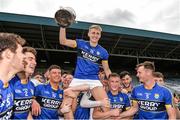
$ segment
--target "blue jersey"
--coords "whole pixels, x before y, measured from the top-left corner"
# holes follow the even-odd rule
[[[147,89],[143,86],[145,85],[140,85],[134,88],[132,92],[132,99],[136,101],[137,101],[139,107],[138,116],[139,119],[168,119],[168,115],[166,111],[166,107],[168,106],[172,106],[172,96],[170,91],[166,88],[162,86],[160,86],[156,83],[152,89],[150,90]]]
[[[82,40],[83,39],[77,39],[77,47],[78,53],[76,67],[75,71],[74,78],[83,79],[99,80],[98,74],[99,70],[99,65],[101,64],[102,60],[108,60],[109,55],[108,53],[102,46],[98,45],[95,47],[90,46],[90,42]]]
[[[52,89],[52,88],[50,84],[51,83],[43,85],[38,85],[35,90],[35,96],[37,101],[40,105],[41,107],[41,113],[40,115],[36,117],[37,116],[33,116],[33,118],[38,119],[58,119],[58,110],[62,102],[63,98],[63,90],[60,89],[56,90]]]
[[[10,119],[12,115],[13,111],[12,109],[13,109],[14,100],[12,99],[14,99],[13,96],[13,91],[12,86],[9,85],[9,83],[6,87],[0,79],[0,120],[3,120]]]
[[[123,111],[128,110],[126,109],[130,108],[130,101],[127,94],[119,92],[117,95],[113,95],[110,90],[107,94],[110,102],[111,108],[112,109],[113,109],[117,108],[122,110]]]
[[[32,103],[32,102],[34,95],[34,90],[35,88],[33,83],[29,80],[27,82],[23,83],[18,76],[15,76],[10,82],[10,83],[13,87],[14,95],[14,109],[13,107],[14,112],[12,118],[15,119],[27,119]]]
[[[90,108],[85,108],[80,106],[80,102],[82,98],[82,96],[85,94],[81,92],[77,98],[77,105],[74,115],[74,119],[81,120],[79,119],[84,120],[86,120],[90,118]]]

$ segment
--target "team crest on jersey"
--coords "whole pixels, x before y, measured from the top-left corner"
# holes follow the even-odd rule
[[[154,96],[157,100],[159,98],[159,94],[156,93]]]
[[[120,99],[121,103],[123,100],[123,98],[121,96]]]
[[[62,98],[62,94],[59,94],[59,98]]]

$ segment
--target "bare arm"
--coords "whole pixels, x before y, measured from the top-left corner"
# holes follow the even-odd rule
[[[105,112],[103,112],[99,109],[101,108],[94,108],[93,115],[93,119],[106,119],[111,117],[115,117],[119,116],[119,111],[120,113],[119,109],[113,109],[109,111]]]
[[[138,110],[138,105],[137,101],[133,101],[133,106],[131,108],[124,112],[120,113],[120,118],[123,118],[133,116]]]
[[[33,118],[30,110],[27,118],[27,120],[33,120]]]
[[[32,113],[30,114],[37,116],[41,114],[41,107],[39,103],[34,99],[33,100],[31,108],[32,106]]]
[[[108,77],[111,73],[111,71],[109,67],[108,61],[102,61],[102,65],[105,72],[107,79]]]
[[[74,98],[72,102],[72,108],[73,114],[76,110],[77,106],[77,98]]]
[[[176,118],[179,119],[180,119],[180,111],[178,107],[175,108],[176,114]]]
[[[175,110],[172,106],[168,105],[170,106],[166,106],[167,114],[168,112],[169,120],[177,119],[176,118],[176,114]]]
[[[90,100],[91,95],[89,94],[91,93],[84,93],[84,95],[83,95],[80,103],[81,107],[90,108],[103,106],[101,107],[110,107],[108,106],[109,104],[109,100],[106,98],[100,101],[98,101]]]
[[[63,45],[74,48],[78,45],[77,44],[75,40],[67,39],[66,38],[66,30],[67,29],[63,28],[60,27],[59,37],[59,41],[61,45]]]

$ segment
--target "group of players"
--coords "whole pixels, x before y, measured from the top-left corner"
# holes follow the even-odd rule
[[[103,47],[98,44],[101,36],[102,28],[98,25],[91,25],[88,32],[89,41],[81,39],[73,40],[66,38],[66,28],[60,27],[59,40],[60,44],[77,49],[77,57],[76,68],[73,76],[68,73],[62,75],[60,66],[56,65],[51,65],[48,69],[48,73],[47,77],[48,81],[46,84],[35,85],[31,80],[32,75],[36,66],[36,50],[31,47],[21,47],[25,44],[25,40],[18,35],[10,33],[0,33],[0,119],[59,119],[63,118],[68,119],[130,119],[176,119],[176,115],[179,116],[179,109],[176,109],[173,103],[173,97],[170,91],[159,82],[163,77],[159,72],[155,72],[155,68],[154,63],[148,61],[141,63],[136,66],[137,76],[141,84],[133,88],[131,83],[132,79],[129,72],[124,71],[119,74],[111,72],[108,63],[109,54]],[[106,81],[104,76],[108,79]],[[102,66],[103,70],[99,67]]]

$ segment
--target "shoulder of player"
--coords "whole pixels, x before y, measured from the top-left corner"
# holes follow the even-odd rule
[[[30,80],[29,79],[28,83],[30,86],[35,87],[34,83]]]
[[[48,89],[47,86],[48,88],[48,84],[40,84],[38,85],[34,88],[42,90],[47,89]]]
[[[76,42],[79,43],[87,43],[90,42],[83,39],[76,39]]]
[[[58,92],[64,94],[64,90],[63,89],[59,87]]]
[[[15,85],[15,83],[16,83],[20,82],[20,78],[16,75],[9,81],[10,84]]]
[[[4,81],[0,80],[0,88],[3,88],[3,82]]]
[[[134,86],[133,90],[134,89],[142,89],[143,88],[143,84],[141,84]]]
[[[127,93],[125,93],[119,92],[118,95],[121,95],[125,97],[128,97]]]
[[[157,86],[161,89],[160,90],[168,92],[171,92],[171,90],[167,87],[163,85],[159,85]]]
[[[98,48],[102,50],[103,51],[108,53],[108,52],[105,48],[98,44]]]

